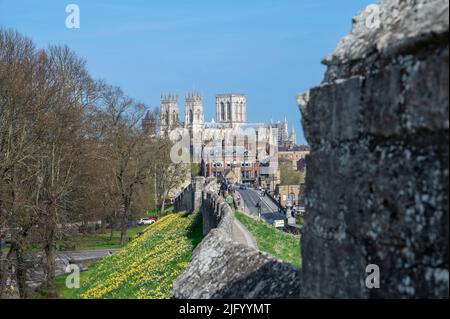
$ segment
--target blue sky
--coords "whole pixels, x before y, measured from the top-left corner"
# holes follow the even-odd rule
[[[88,68],[94,77],[122,87],[127,94],[153,107],[158,106],[161,92],[172,92],[184,97],[189,90],[200,91],[204,96],[206,120],[211,120],[215,115],[215,93],[246,93],[248,122],[260,122],[282,120],[286,114],[290,124],[295,126],[300,144],[305,142],[301,129],[300,116],[296,103],[296,94],[319,84],[322,80],[325,69],[321,64],[323,57],[332,52],[341,38],[350,31],[352,16],[377,0],[231,0],[224,1],[208,0],[131,0],[125,1],[95,0],[0,0],[0,26],[12,27],[32,38],[39,47],[45,47],[51,44],[67,44],[88,61]],[[81,29],[65,29],[65,6],[71,3],[79,5],[81,13]]]

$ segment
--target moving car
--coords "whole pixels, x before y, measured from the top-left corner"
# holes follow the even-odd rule
[[[150,225],[156,222],[156,220],[152,218],[142,218],[138,221],[137,225],[141,226],[144,225]]]

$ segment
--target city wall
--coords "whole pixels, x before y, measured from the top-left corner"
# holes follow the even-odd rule
[[[173,292],[175,298],[203,299],[216,298],[299,298],[299,274],[297,269],[291,265],[259,251],[233,241],[232,237],[234,221],[234,214],[230,207],[223,198],[218,195],[218,186],[214,180],[203,186],[200,211],[203,217],[203,229],[206,236],[195,250],[188,268],[175,283]],[[201,187],[200,183],[196,184]]]
[[[328,67],[323,84],[298,96],[305,134],[312,151],[307,160],[306,191],[307,212],[301,240],[303,264],[300,273],[291,266],[259,252],[231,241],[233,213],[214,189],[204,188],[198,204],[203,215],[205,238],[195,251],[188,269],[174,285],[174,297],[182,298],[448,298],[449,280],[449,220],[448,216],[449,168],[449,88],[449,48],[448,44],[449,0],[382,0],[379,5],[369,7],[355,17],[351,33],[342,40],[335,52],[323,61]],[[380,288],[369,289],[366,284],[368,264],[379,268]]]

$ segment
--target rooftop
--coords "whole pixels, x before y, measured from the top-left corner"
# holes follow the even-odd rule
[[[291,146],[279,146],[278,148],[278,152],[286,152],[303,151],[310,151],[310,147],[307,145],[293,145]]]
[[[222,97],[237,96],[241,97],[245,97],[245,94],[239,93],[226,93],[222,94],[218,94],[217,93],[216,98]]]

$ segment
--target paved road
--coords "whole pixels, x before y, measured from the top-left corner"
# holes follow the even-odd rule
[[[283,219],[285,217],[283,213],[278,212],[278,206],[272,202],[270,198],[266,197],[261,197],[257,191],[253,189],[249,189],[243,190],[240,189],[236,191],[241,195],[242,200],[240,209],[244,209],[248,213],[254,216],[258,217],[258,209],[255,205],[259,202],[261,206],[261,215],[264,220],[273,226],[274,220]]]
[[[110,254],[116,253],[120,249],[101,249],[97,250],[85,250],[77,251],[57,252],[55,260],[55,275],[58,276],[66,273],[66,268],[68,264],[77,264],[82,270],[87,268],[88,262],[100,259]],[[31,289],[35,289],[41,285],[41,283],[45,281],[45,273],[41,266],[28,273],[27,284]],[[46,257],[42,251],[28,256],[28,261],[34,261],[37,265],[41,259]]]
[[[57,259],[68,259],[70,262],[75,263],[81,263],[100,259],[109,254],[118,252],[121,249],[114,248],[109,249],[86,250],[75,251],[59,252],[57,254]]]

